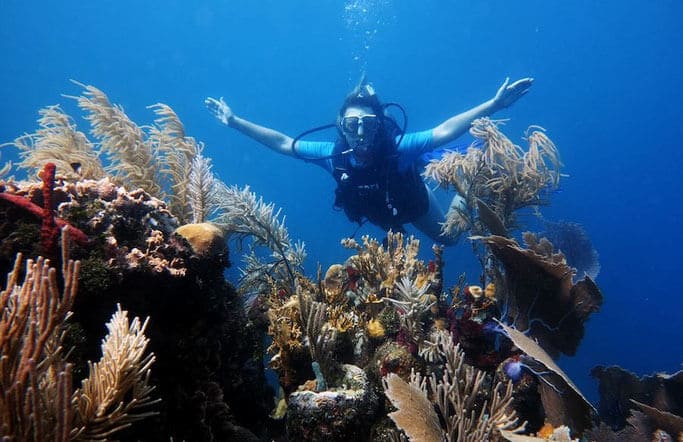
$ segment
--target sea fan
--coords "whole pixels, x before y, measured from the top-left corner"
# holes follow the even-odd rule
[[[539,235],[548,239],[556,249],[560,250],[564,255],[568,264],[576,269],[576,275],[581,278],[586,275],[595,280],[600,271],[599,256],[592,243],[585,229],[578,223],[563,221],[556,222],[544,221],[545,231]]]

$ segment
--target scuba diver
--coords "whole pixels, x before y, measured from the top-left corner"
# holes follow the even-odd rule
[[[445,219],[445,214],[431,190],[424,182],[421,174],[424,163],[420,158],[425,154],[439,149],[466,133],[475,119],[488,116],[511,105],[529,91],[533,78],[524,78],[511,83],[506,79],[493,98],[475,107],[448,119],[434,128],[417,132],[406,133],[407,118],[402,108],[394,103],[382,103],[372,87],[363,78],[343,102],[335,123],[310,130],[294,138],[272,129],[259,125],[237,116],[223,100],[209,97],[204,102],[218,120],[277,152],[317,164],[332,174],[337,184],[334,207],[343,209],[349,219],[361,225],[367,221],[385,230],[404,231],[403,225],[409,223],[439,244],[452,245],[459,238],[442,235],[441,226]],[[335,126],[339,134],[336,142],[305,141],[300,138],[310,133]],[[390,107],[397,107],[403,114],[403,128],[387,112]],[[456,195],[451,205],[463,203],[462,197]]]

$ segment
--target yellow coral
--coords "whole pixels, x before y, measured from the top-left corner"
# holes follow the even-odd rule
[[[489,283],[486,287],[484,293],[486,297],[487,298],[491,299],[495,299],[496,287],[494,283]]]
[[[275,406],[273,410],[271,411],[270,416],[272,419],[279,420],[283,419],[286,415],[287,407],[286,395],[282,386],[280,386],[278,390],[277,396],[273,398]]]
[[[481,287],[477,285],[469,285],[468,288],[469,292],[474,299],[479,299],[483,295],[483,291]]]
[[[552,436],[555,429],[550,423],[545,423],[539,430],[536,434],[536,436],[544,439],[548,439]]]
[[[419,298],[419,301],[423,303],[431,305],[430,306],[430,312],[435,315],[438,314],[439,308],[438,303],[438,299],[435,295],[430,293],[426,293]]]
[[[348,331],[356,325],[357,318],[353,312],[347,311],[341,306],[337,305],[338,306],[329,306],[327,311],[329,319],[327,323],[341,333]]]
[[[224,251],[226,247],[224,232],[214,224],[208,223],[198,223],[194,224],[187,224],[179,227],[175,232],[187,240],[196,254],[202,256],[206,256],[215,255]]]
[[[415,284],[417,288],[421,288],[425,286],[426,285],[431,283],[432,275],[431,273],[421,273],[419,274],[418,274],[415,280]]]
[[[374,317],[380,313],[384,307],[384,302],[383,298],[378,297],[375,293],[370,293],[367,298],[363,299],[363,305],[365,313],[369,315],[370,317]]]
[[[379,320],[375,319],[371,319],[366,325],[366,327],[369,337],[375,339],[381,339],[385,337],[386,333],[385,327]]]
[[[280,297],[277,289],[275,293],[271,293],[269,300],[270,307],[267,313],[269,321],[268,334],[273,338],[272,342],[267,351],[271,356],[270,367],[287,375],[289,369],[288,365],[291,354],[302,350],[303,346],[302,340],[303,336],[300,317],[298,296],[294,296],[287,298]]]
[[[325,274],[323,284],[326,300],[331,303],[336,303],[343,294],[343,290],[345,279],[345,270],[343,266],[339,264],[334,264],[329,267]]]

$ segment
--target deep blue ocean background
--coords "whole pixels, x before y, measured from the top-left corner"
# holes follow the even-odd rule
[[[683,361],[683,246],[681,236],[683,173],[683,3],[677,0],[588,1],[558,2],[544,0],[496,1],[313,0],[153,1],[38,1],[0,0],[0,144],[37,128],[38,109],[57,103],[77,119],[81,131],[90,129],[72,101],[60,94],[77,95],[82,91],[69,78],[100,88],[139,125],[152,123],[154,115],[146,106],[159,102],[170,104],[184,122],[188,134],[204,142],[217,174],[228,184],[249,185],[258,195],[282,208],[291,237],[305,241],[308,250],[307,273],[314,277],[317,266],[343,262],[351,253],[339,245],[340,238],[351,235],[356,227],[332,209],[334,182],[322,169],[274,153],[217,122],[204,108],[205,96],[224,97],[238,115],[295,136],[306,129],[332,121],[342,100],[364,70],[383,100],[400,102],[409,114],[409,130],[423,130],[492,97],[505,78],[535,77],[530,94],[495,117],[511,119],[502,130],[521,145],[524,131],[531,123],[543,126],[559,148],[567,175],[548,207],[541,208],[546,219],[582,223],[599,253],[602,269],[597,279],[605,298],[603,309],[589,319],[584,340],[575,358],[564,357],[558,362],[593,401],[597,398],[596,382],[588,375],[594,365],[618,364],[639,374],[678,371]],[[445,252],[447,287],[465,270],[471,283],[477,283],[479,270],[467,241]],[[365,225],[359,232],[381,238],[381,232]],[[0,151],[2,162],[16,155],[6,147]],[[423,240],[423,255],[429,259],[431,242]],[[334,133],[322,133],[319,138],[334,138]]]

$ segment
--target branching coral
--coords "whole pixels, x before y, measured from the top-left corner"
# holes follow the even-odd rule
[[[458,204],[452,206],[443,228],[444,233],[453,234],[461,231],[472,230],[479,234],[484,230],[476,224],[478,218],[476,214],[477,201],[481,201],[493,210],[507,228],[514,224],[514,212],[520,208],[543,203],[544,192],[555,189],[559,183],[561,163],[557,149],[541,127],[530,127],[526,137],[529,146],[526,152],[507,138],[498,128],[501,122],[483,118],[474,121],[470,133],[478,139],[465,154],[454,152],[447,153],[442,159],[429,163],[425,169],[425,176],[433,179],[445,187],[451,186],[464,198],[465,206]]]
[[[47,162],[55,163],[61,175],[71,179],[102,179],[106,174],[94,146],[82,132],[78,131],[71,117],[64,113],[58,105],[45,107],[39,111],[40,117],[38,121],[40,127],[35,133],[23,135],[14,140],[13,145],[19,148],[22,161],[17,165],[21,168],[29,170],[30,175],[37,176],[39,172]]]
[[[439,348],[444,360],[443,374],[439,377],[435,372],[425,378],[419,373],[413,372],[409,384],[392,374],[385,381],[385,393],[399,411],[398,415],[393,413],[389,415],[401,429],[407,430],[409,437],[419,434],[430,435],[418,440],[433,441],[441,440],[436,429],[443,425],[440,429],[444,439],[450,442],[500,440],[499,430],[521,431],[525,427],[517,424],[516,412],[509,410],[512,399],[512,383],[495,383],[490,389],[486,373],[464,363],[464,354],[447,333],[443,333],[439,339]],[[416,394],[421,394],[432,402],[412,398]],[[433,415],[431,408],[433,402],[440,417]]]
[[[333,264],[325,274],[324,280],[320,270],[317,285],[304,277],[297,277],[297,297],[291,297],[285,286],[276,283],[267,273],[261,273],[260,283],[267,287],[270,325],[269,333],[273,338],[273,344],[269,350],[274,355],[271,365],[278,370],[282,382],[290,389],[293,377],[305,380],[311,371],[308,367],[311,361],[319,384],[335,388],[340,377],[340,368],[344,363],[364,367],[369,363],[376,346],[386,341],[401,347],[409,359],[417,356],[418,348],[430,327],[438,297],[429,291],[440,286],[440,248],[435,249],[436,263],[427,264],[417,259],[419,242],[413,238],[404,244],[402,234],[390,233],[387,251],[375,240],[364,237],[364,247],[352,240],[345,240],[343,244],[359,253],[349,258],[344,265]],[[301,347],[308,347],[310,354],[302,360]],[[382,370],[384,356],[380,356],[377,362],[378,369]]]
[[[348,336],[358,330],[358,317],[340,304],[333,305],[315,300],[321,297],[321,289],[312,284],[304,277],[298,279],[296,295],[289,297],[284,290],[273,287],[275,291],[268,299],[269,308],[268,313],[270,324],[268,332],[274,339],[269,351],[273,356],[270,366],[277,370],[283,383],[290,388],[289,381],[298,374],[291,370],[295,357],[303,363],[301,349],[308,348],[307,360],[312,363],[311,367],[316,377],[315,391],[320,391],[336,387],[343,375],[339,359],[338,348],[343,336]],[[310,372],[305,367],[303,371]]]
[[[430,296],[427,292],[429,288],[428,283],[421,287],[417,286],[414,281],[404,277],[400,282],[396,284],[396,299],[388,297],[382,298],[389,302],[397,306],[402,312],[399,316],[402,327],[409,337],[417,337],[421,335],[422,327],[421,319],[426,312],[436,303],[436,297]]]
[[[347,248],[357,250],[357,254],[348,259],[348,263],[358,271],[371,290],[380,295],[390,295],[398,281],[405,277],[416,282],[419,289],[429,283],[430,275],[435,276],[422,261],[417,259],[420,241],[412,236],[406,240],[401,232],[388,232],[387,237],[387,247],[366,235],[362,237],[362,246],[355,239],[349,238],[342,240],[342,245]],[[439,256],[437,248],[434,253]]]
[[[301,321],[304,326],[305,336],[313,364],[313,369],[317,378],[316,391],[326,390],[329,383],[337,380],[341,373],[340,366],[336,359],[335,352],[339,330],[329,325],[326,304],[312,300],[310,295],[299,290],[298,294],[301,317]]]
[[[63,219],[54,216],[54,206],[53,197],[54,193],[56,168],[54,163],[47,163],[41,173],[42,182],[41,187],[42,207],[22,195],[14,193],[8,191],[0,192],[0,199],[8,202],[22,209],[39,218],[42,221],[40,242],[43,248],[44,254],[52,254],[56,245],[56,239],[59,235],[60,229],[67,227],[70,229],[70,237],[83,246],[89,245],[89,237],[79,229],[71,225]]]
[[[134,422],[156,414],[152,411],[140,411],[158,402],[150,397],[154,387],[149,384],[150,368],[154,361],[154,355],[145,351],[149,341],[144,334],[149,317],[142,325],[137,317],[130,323],[126,311],[122,311],[120,304],[107,325],[109,332],[102,344],[102,357],[98,363],[89,363],[89,377],[83,380],[81,388],[75,392],[73,401],[76,413],[73,438],[85,440],[104,440],[114,433],[128,427]]]
[[[433,373],[429,379],[429,384],[439,410],[446,423],[446,436],[448,441],[472,441],[489,440],[497,436],[497,431],[502,429],[515,431],[522,430],[525,425],[519,426],[515,412],[509,410],[512,399],[512,382],[494,384],[488,389],[485,372],[464,364],[465,354],[453,342],[449,335],[443,334],[440,344],[445,360],[445,369],[440,379]],[[412,382],[423,383],[417,375]]]
[[[192,161],[190,172],[186,187],[186,199],[192,223],[199,223],[207,221],[217,214],[220,194],[220,186],[219,182],[212,172],[211,160],[198,152]],[[170,211],[175,212],[172,206]]]
[[[270,308],[267,312],[269,322],[268,333],[272,338],[272,342],[267,351],[271,356],[269,366],[279,374],[281,384],[288,389],[296,388],[296,372],[297,360],[301,358],[304,352],[303,340],[304,334],[301,321],[298,295],[287,298],[273,294]],[[276,305],[275,300],[279,301]]]
[[[13,167],[13,162],[9,161],[0,167],[0,179],[6,179],[8,174],[10,173]],[[7,145],[8,144],[0,144],[0,148],[1,148]]]
[[[26,270],[24,278],[20,283],[22,256],[18,254],[4,290],[0,294],[0,346],[2,357],[0,361],[0,438],[14,440],[103,440],[115,432],[153,413],[133,414],[141,407],[155,403],[148,397],[152,390],[148,383],[150,366],[154,359],[153,355],[145,355],[147,340],[137,318],[129,325],[126,314],[119,309],[109,325],[110,333],[104,341],[102,361],[91,366],[90,376],[83,381],[83,388],[72,393],[72,368],[62,354],[63,329],[77,291],[80,262],[67,259],[68,235],[65,230],[62,248],[64,289],[60,292],[57,283],[57,272],[43,257],[25,262]]]
[[[402,344],[411,348],[411,352],[416,354],[424,339],[426,326],[423,322],[441,294],[441,248],[434,247],[435,260],[427,264],[417,258],[419,250],[419,241],[411,236],[406,242],[402,233],[388,232],[386,248],[374,239],[364,236],[362,246],[353,239],[342,239],[342,246],[356,250],[357,254],[350,257],[345,264],[347,274],[352,275],[343,285],[342,291],[365,313],[361,315],[369,319],[368,326],[376,331],[378,326],[385,326],[375,320],[370,320],[386,305],[388,310],[397,312],[399,339]]]
[[[220,215],[213,221],[230,234],[235,236],[240,240],[251,238],[252,246],[264,246],[272,252],[270,262],[264,262],[253,253],[249,256],[242,284],[243,292],[268,293],[270,288],[263,284],[269,281],[266,275],[278,282],[280,288],[284,288],[289,291],[290,295],[295,293],[296,281],[296,275],[299,271],[305,258],[305,251],[303,243],[292,243],[284,223],[284,217],[280,221],[280,210],[275,211],[275,205],[265,203],[261,198],[257,199],[256,194],[250,191],[248,186],[241,190],[234,186],[229,187],[222,185],[219,191],[218,200],[218,210]]]
[[[126,114],[121,106],[111,103],[105,93],[93,86],[76,83],[85,89],[83,95],[74,98],[80,108],[87,112],[86,118],[91,124],[91,133],[100,141],[100,151],[105,154],[110,162],[104,169],[118,181],[133,188],[141,187],[154,195],[160,195],[161,190],[156,172],[155,159],[151,144],[145,142],[145,133]]]
[[[155,121],[155,126],[149,127],[149,137],[147,141],[152,147],[154,155],[160,165],[159,173],[162,186],[165,190],[170,210],[183,223],[189,222],[196,223],[207,221],[211,212],[211,195],[215,194],[216,188],[215,178],[212,173],[209,159],[201,155],[203,144],[197,142],[194,138],[186,136],[184,127],[178,116],[167,104],[158,103],[150,107],[158,117]]]
[[[48,260],[41,258],[26,261],[26,273],[23,281],[19,281],[23,260],[20,253],[16,258],[13,271],[9,275],[5,289],[0,294],[0,346],[2,357],[0,361],[0,436],[17,440],[69,440],[71,427],[71,367],[63,359],[61,352],[62,325],[67,318],[77,290],[79,262],[65,262],[64,271],[65,286],[61,294],[57,284],[57,273]]]

